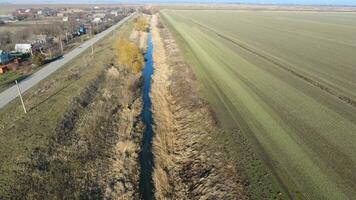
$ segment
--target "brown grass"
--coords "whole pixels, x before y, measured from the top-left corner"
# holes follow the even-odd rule
[[[130,36],[130,40],[135,43],[139,47],[142,52],[145,52],[147,48],[148,32],[147,33],[148,28],[147,24],[144,29],[134,29],[131,34]],[[136,19],[139,20],[143,20],[146,22],[148,22],[149,21],[151,17],[148,15],[142,14]]]
[[[123,66],[114,64],[114,55],[105,51],[101,54],[96,54],[96,62],[86,59],[79,59],[81,68],[75,65],[59,75],[46,81],[31,91],[27,96],[26,104],[31,105],[38,101],[38,96],[46,95],[50,92],[56,92],[57,85],[63,80],[77,81],[69,86],[78,84],[77,78],[81,79],[89,73],[93,74],[84,86],[79,85],[81,91],[65,99],[61,98],[57,102],[69,101],[68,105],[62,107],[63,111],[56,121],[48,121],[57,124],[51,129],[54,133],[48,136],[45,146],[29,149],[29,156],[17,158],[17,166],[16,175],[11,179],[14,183],[6,194],[8,196],[0,196],[0,198],[11,199],[139,199],[138,186],[139,172],[138,155],[142,134],[143,126],[140,122],[141,103],[140,76],[136,76]],[[112,46],[111,39],[102,47],[106,50]],[[83,72],[86,68],[86,61],[94,66]],[[42,126],[47,126],[47,119],[43,121]],[[47,108],[41,115],[50,113]],[[48,101],[42,104],[54,105]],[[37,138],[36,131],[32,131],[33,135]],[[26,125],[23,121],[19,127]]]
[[[107,76],[112,79],[117,78],[118,78],[120,74],[118,70],[114,67],[112,67],[108,69],[107,72]]]
[[[224,159],[223,153],[210,146],[208,141],[212,138],[212,135],[221,133],[221,131],[217,126],[216,120],[208,104],[201,100],[198,95],[197,86],[195,82],[196,78],[188,65],[184,62],[179,54],[178,48],[168,30],[157,23],[157,16],[153,16],[151,23],[154,46],[154,56],[155,68],[153,79],[151,94],[153,105],[153,114],[155,121],[153,146],[154,160],[155,166],[153,175],[153,179],[155,186],[155,195],[156,199],[243,199],[245,198],[242,192],[242,186],[239,182],[238,174],[234,166],[228,161]]]
[[[168,177],[168,173],[160,166],[156,166],[153,175],[153,179],[155,183],[155,195],[156,199],[168,199],[172,197],[172,187],[170,183],[170,178]]]

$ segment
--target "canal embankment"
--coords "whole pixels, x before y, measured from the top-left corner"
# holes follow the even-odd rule
[[[223,149],[218,149],[212,145],[213,139],[222,133],[214,113],[207,102],[200,98],[195,76],[189,65],[180,54],[179,49],[169,30],[160,22],[157,15],[154,15],[151,22],[152,32],[152,39],[154,44],[153,57],[155,69],[152,79],[151,97],[152,103],[152,110],[154,121],[154,127],[153,150],[154,160],[153,179],[156,199],[244,199],[243,190],[243,186],[239,178],[235,166],[226,157]]]

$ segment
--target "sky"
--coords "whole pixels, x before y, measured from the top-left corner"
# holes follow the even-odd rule
[[[224,2],[227,3],[250,3],[283,4],[304,4],[311,5],[315,4],[320,5],[356,5],[356,0],[195,0],[191,1],[187,0],[138,0],[134,1],[126,0],[0,0],[0,3],[10,2],[19,4],[20,3],[28,4],[29,3],[131,3],[138,2],[136,3],[149,2],[183,2],[187,3],[188,2],[195,3],[199,2],[204,3],[205,2],[211,3],[215,2],[220,3]]]

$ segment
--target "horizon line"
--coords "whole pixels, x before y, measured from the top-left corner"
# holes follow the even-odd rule
[[[248,5],[271,5],[292,6],[323,6],[344,7],[356,7],[356,4],[324,4],[316,3],[318,4],[309,3],[311,4],[293,3],[261,3],[233,2],[211,2],[213,1],[205,2],[195,2],[173,1],[148,1],[142,0],[144,1],[138,2],[123,1],[119,2],[82,2],[83,3],[77,2],[30,2],[26,3],[18,2],[0,2],[0,5],[63,5],[67,4],[72,5],[80,5],[84,4],[97,5],[116,5],[120,4],[133,5],[158,4],[227,4]]]

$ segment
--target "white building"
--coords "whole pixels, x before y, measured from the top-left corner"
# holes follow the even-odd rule
[[[35,43],[39,44],[37,43],[43,44],[47,43],[49,41],[49,37],[47,35],[39,34],[41,35],[36,35],[32,36],[31,41],[30,39],[31,44],[37,44]]]
[[[93,15],[95,19],[96,18],[105,18],[106,14],[104,13],[97,13]]]
[[[118,16],[118,12],[116,11],[111,11],[110,14],[116,16]]]
[[[2,21],[6,23],[16,22],[17,20],[16,21],[12,15],[0,15],[0,21]]]
[[[32,49],[32,45],[30,44],[15,44],[15,51],[23,53],[31,53]]]
[[[102,19],[99,17],[97,17],[93,19],[92,22],[95,23],[102,23]]]

